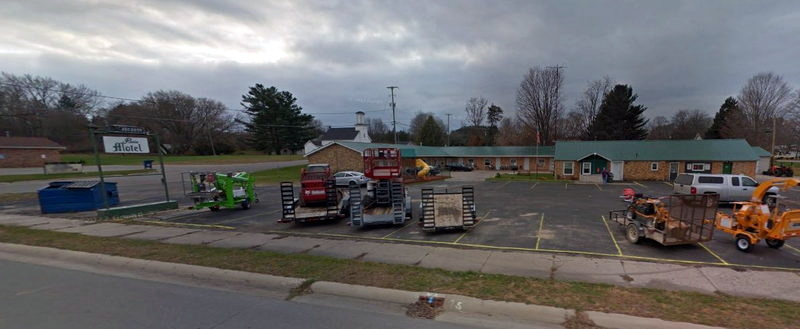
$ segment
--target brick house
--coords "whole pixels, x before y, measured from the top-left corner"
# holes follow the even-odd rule
[[[56,162],[60,161],[60,152],[67,148],[49,139],[42,137],[0,137],[0,168],[33,167],[39,167],[43,166],[45,162]]]
[[[625,141],[557,141],[555,148],[555,174],[557,178],[600,182],[602,169],[606,168],[613,173],[615,180],[672,181],[680,173],[742,174],[752,176],[756,175],[756,166],[761,156],[744,139],[719,139],[715,140],[647,140]]]
[[[400,145],[373,143],[364,143],[336,141],[314,150],[305,155],[310,163],[327,163],[331,165],[333,171],[341,171],[346,170],[363,171],[363,162],[362,158],[363,150],[367,148],[393,147],[399,148],[404,159],[404,167],[413,168],[415,159],[419,158],[431,165],[443,166],[450,164],[458,164],[470,166],[477,170],[510,170],[515,169],[521,171],[552,173],[554,164],[553,159],[554,147],[538,147],[516,146],[455,146],[451,147]]]

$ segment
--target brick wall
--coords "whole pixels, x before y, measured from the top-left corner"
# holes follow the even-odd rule
[[[669,176],[669,162],[663,161],[625,161],[624,168],[623,179],[627,181],[639,180],[644,181],[652,181],[667,180]],[[658,167],[656,171],[652,171],[651,164],[654,162],[658,163]]]
[[[578,163],[574,161],[555,161],[554,170],[554,174],[557,179],[568,179],[577,180],[579,173]],[[573,175],[563,175],[564,162],[569,162],[573,163]]]
[[[60,154],[59,150],[47,149],[0,149],[0,154],[4,158],[0,160],[0,168],[34,167],[39,167],[43,166],[45,162],[56,162],[60,161]],[[43,154],[46,158],[41,158]]]
[[[340,145],[332,145],[312,154],[307,157],[309,163],[326,163],[330,165],[333,172],[344,171],[357,171],[362,172],[364,171],[362,155],[358,152]]]

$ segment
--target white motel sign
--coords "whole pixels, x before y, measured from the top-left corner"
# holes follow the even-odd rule
[[[150,153],[148,142],[148,138],[136,137],[127,137],[107,136],[103,136],[104,149],[106,153]]]

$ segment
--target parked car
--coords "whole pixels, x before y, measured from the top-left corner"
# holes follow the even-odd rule
[[[764,176],[765,175],[780,177],[793,177],[794,175],[793,169],[789,167],[782,165],[780,166],[774,166],[771,168],[763,172]]]
[[[437,166],[433,165],[435,166],[430,166],[429,175],[432,176],[436,176],[440,174],[441,172],[441,170],[439,166]]]
[[[367,183],[368,179],[363,173],[354,171],[343,171],[341,172],[337,172],[334,176],[337,186],[347,186],[351,184],[351,182],[358,185],[364,185]]]
[[[466,165],[460,164],[449,164],[445,166],[447,167],[446,168],[451,171],[471,171],[474,169],[471,167]]]
[[[673,185],[673,191],[677,193],[690,194],[719,193],[719,200],[724,202],[749,201],[754,191],[759,184],[755,179],[744,175],[720,174],[678,174]],[[770,205],[774,204],[775,199],[778,195],[779,189],[775,187],[771,187],[762,201],[763,202]]]

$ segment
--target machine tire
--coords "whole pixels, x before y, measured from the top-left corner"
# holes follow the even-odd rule
[[[748,237],[744,235],[740,235],[736,237],[735,242],[737,249],[743,252],[751,252],[754,246],[750,241],[749,237]]]
[[[245,210],[250,209],[252,205],[249,199],[246,199],[242,201],[241,204],[242,209]]]
[[[636,225],[631,223],[626,226],[625,233],[626,238],[629,242],[633,244],[637,244],[639,243],[641,239],[639,235],[639,231],[637,226]]]
[[[778,249],[782,247],[784,244],[784,240],[770,239],[766,239],[765,241],[769,248]]]
[[[215,205],[217,206],[213,206],[209,207],[209,211],[210,210],[214,212],[219,211],[221,209],[219,205]]]

